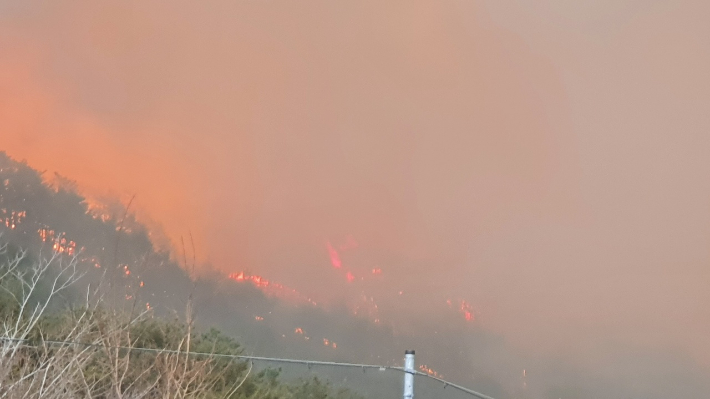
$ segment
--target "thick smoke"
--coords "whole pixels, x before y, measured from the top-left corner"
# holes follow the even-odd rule
[[[367,286],[387,315],[412,336],[418,349],[437,341],[464,349],[461,362],[494,376],[502,387],[520,386],[523,368],[532,397],[562,397],[578,390],[582,395],[607,397],[673,395],[675,387],[685,387],[684,397],[708,396],[702,381],[710,366],[707,249],[710,232],[708,137],[710,102],[710,33],[702,17],[709,7],[692,1],[596,2],[594,8],[551,0],[533,8],[521,1],[304,1],[173,3],[123,2],[119,4],[0,2],[0,114],[3,149],[41,169],[56,170],[77,180],[87,193],[137,194],[137,210],[160,223],[174,243],[191,230],[201,260],[224,273],[246,271],[263,275],[332,304],[332,313],[362,293],[362,286],[336,283],[327,247],[354,237],[359,248],[341,253],[343,265],[356,272],[382,268],[381,286]],[[475,308],[475,328],[451,326],[446,339],[438,339],[440,306],[447,299],[464,299]],[[215,306],[203,309],[204,318],[219,311]]]

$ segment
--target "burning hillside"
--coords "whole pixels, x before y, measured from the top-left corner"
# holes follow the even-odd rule
[[[244,343],[265,354],[289,354],[307,357],[348,359],[395,365],[400,357],[399,342],[419,341],[418,337],[432,334],[431,327],[423,325],[417,330],[404,333],[403,319],[389,316],[409,312],[406,307],[407,295],[386,266],[358,260],[358,255],[367,250],[350,235],[340,240],[328,240],[322,245],[323,261],[313,275],[318,284],[296,288],[270,278],[245,271],[230,273],[227,279],[211,277],[209,273],[192,277],[172,259],[181,257],[156,251],[147,229],[125,210],[108,210],[96,203],[92,205],[72,187],[51,185],[27,165],[0,154],[0,232],[5,240],[37,252],[50,251],[80,260],[92,282],[108,272],[114,283],[115,296],[128,305],[134,304],[157,313],[169,314],[178,310],[191,291],[197,299],[198,318],[206,325],[217,325],[240,336]],[[473,322],[472,309],[466,302],[454,302],[432,300],[448,318],[445,324],[457,325],[456,320]],[[312,289],[320,285],[331,287],[323,293]],[[433,356],[426,364],[444,364]],[[427,365],[423,370],[434,375],[440,374]],[[334,289],[342,293],[338,296],[328,295]],[[409,302],[411,306],[421,303],[421,299]]]

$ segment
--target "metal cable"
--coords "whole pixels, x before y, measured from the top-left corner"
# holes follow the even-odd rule
[[[376,369],[380,371],[391,370],[415,375],[432,379],[444,384],[444,388],[451,387],[480,399],[494,399],[494,398],[448,381],[417,370],[410,371],[398,366],[391,366],[337,362],[267,357],[243,355],[196,352],[186,352],[177,350],[115,346],[107,346],[99,344],[65,341],[44,340],[40,342],[52,345],[75,345],[87,347],[95,347],[144,352],[176,354],[237,359],[242,360],[271,362],[293,364],[301,364],[309,367],[314,366],[327,366],[353,368],[358,368],[363,370],[370,369]],[[27,342],[27,339],[23,339],[4,337],[0,337],[0,341],[21,342]],[[38,346],[23,344],[23,346],[35,348],[40,348]]]

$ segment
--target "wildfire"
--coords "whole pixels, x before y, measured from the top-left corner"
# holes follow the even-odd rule
[[[26,211],[15,211],[9,212],[4,208],[0,210],[0,224],[4,224],[8,229],[14,230],[21,224],[26,217]]]
[[[431,368],[426,365],[420,365],[419,368],[419,370],[423,372],[438,378],[443,378],[443,375],[437,372]]]
[[[256,275],[248,275],[243,272],[238,273],[234,273],[229,275],[228,277],[236,281],[247,281],[260,288],[265,288],[271,286],[278,288],[285,288],[279,284],[273,284],[268,280],[260,276]]]
[[[335,247],[334,247],[329,240],[326,245],[329,255],[332,267],[336,269],[343,269],[343,264],[339,254]],[[357,248],[358,244],[352,236],[348,236],[346,243],[339,246],[340,250],[345,250]],[[345,279],[350,283],[355,282],[355,277],[352,271],[348,270],[345,274]]]
[[[261,276],[248,274],[244,272],[240,272],[238,273],[233,273],[228,275],[228,278],[238,282],[248,282],[258,288],[268,296],[271,296],[283,299],[289,299],[310,304],[315,306],[318,304],[311,299],[301,294],[294,289],[287,287],[282,284],[271,281]]]
[[[464,300],[460,300],[457,306],[459,312],[463,314],[465,320],[470,322],[475,321],[475,316],[473,306]],[[453,303],[451,299],[448,299],[446,302],[449,307],[453,307]]]
[[[77,246],[76,242],[69,240],[65,237],[65,233],[58,233],[53,230],[46,227],[44,227],[37,230],[38,235],[42,242],[48,242],[48,241],[53,243],[52,249],[56,252],[73,256],[77,251]]]
[[[55,239],[53,246],[53,250],[60,253],[65,253],[71,256],[75,254],[76,250],[76,243],[73,241],[67,240],[65,237]]]
[[[460,304],[460,310],[463,314],[465,319],[468,321],[474,321],[475,319],[473,311],[473,307],[468,303],[466,301],[462,300]]]
[[[361,297],[359,302],[352,307],[352,313],[355,315],[364,316],[368,318],[369,320],[375,324],[380,324],[379,311],[379,307],[372,296],[368,296],[364,294]]]
[[[342,266],[342,262],[339,255],[337,251],[332,245],[330,242],[327,242],[327,247],[329,254],[332,266],[337,269],[340,269]]]
[[[375,324],[381,324],[381,314],[386,314],[387,309],[383,307],[382,312],[368,290],[367,281],[377,282],[381,285],[388,281],[382,277],[383,271],[379,266],[388,267],[384,263],[356,264],[357,257],[353,257],[352,265],[349,258],[345,258],[345,264],[341,255],[351,250],[358,248],[358,244],[352,236],[347,236],[346,240],[327,241],[326,245],[332,270],[327,274],[338,279],[340,284],[353,283],[358,280],[347,293],[355,293],[354,289],[362,290],[359,297],[349,297],[348,310],[361,317],[365,317]],[[228,278],[238,283],[250,284],[262,291],[265,295],[317,306],[315,301],[291,288],[262,276],[241,271],[236,273],[229,274]],[[31,226],[30,231],[36,231],[41,241],[52,245],[53,250],[66,255],[82,254],[84,249],[68,238],[66,234],[52,229],[46,225],[38,223]],[[320,347],[321,342],[324,347],[338,349],[338,344],[329,338],[325,338],[316,331],[309,331],[308,336],[302,327],[295,327],[290,338],[303,344],[310,340],[312,335],[315,346]],[[8,211],[0,208],[0,227],[26,229],[29,224],[26,220],[26,212]],[[476,317],[474,307],[466,301],[450,299],[446,301],[454,317],[458,318],[460,313],[466,322],[474,322]],[[444,378],[441,374],[424,363],[417,368],[422,372],[438,378]],[[104,221],[110,220],[110,214],[94,209],[93,216]],[[83,260],[90,262],[89,267],[101,268],[98,257],[87,257]],[[388,287],[390,295],[404,296],[404,291],[399,289],[404,287]],[[133,274],[128,265],[121,264],[118,271],[129,277]],[[265,322],[264,316],[253,315],[255,322]],[[328,268],[323,257],[321,265],[327,272]],[[146,310],[152,310],[151,305],[145,302]],[[288,331],[283,331],[283,338],[288,337]],[[132,296],[128,295],[125,300],[133,300]],[[138,286],[143,287],[145,282],[140,281]],[[130,232],[130,228],[124,228],[125,232]],[[522,375],[525,379],[525,369]],[[26,225],[20,226],[24,221]],[[340,339],[336,336],[331,338]]]

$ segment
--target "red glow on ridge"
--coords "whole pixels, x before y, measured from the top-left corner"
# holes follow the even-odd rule
[[[332,245],[330,242],[327,242],[327,246],[332,266],[337,269],[341,268],[342,266],[342,262],[339,255],[337,251]]]
[[[460,311],[464,314],[464,318],[468,321],[474,321],[475,319],[473,311],[473,307],[465,301],[462,300],[460,306]]]
[[[295,302],[305,302],[315,306],[317,304],[311,299],[301,294],[294,289],[287,287],[282,284],[273,282],[259,275],[251,275],[244,272],[237,273],[228,274],[228,278],[238,282],[248,282],[258,288],[268,296],[271,296],[287,300],[291,300]]]
[[[464,315],[465,320],[470,322],[475,321],[475,316],[473,306],[464,300],[460,300],[457,307],[459,311]],[[448,299],[446,302],[449,307],[453,307],[453,303],[451,299]]]

